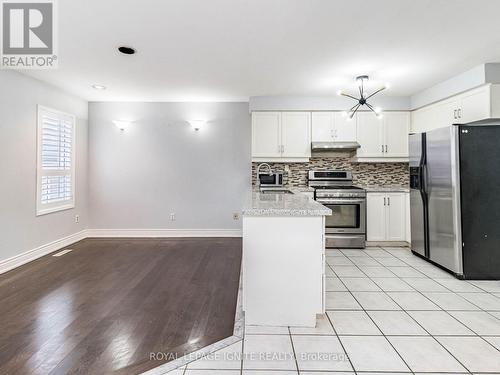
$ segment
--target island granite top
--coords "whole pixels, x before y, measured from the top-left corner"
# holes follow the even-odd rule
[[[243,216],[320,216],[324,216],[331,215],[331,210],[301,193],[305,190],[298,188],[291,187],[285,188],[293,192],[293,194],[273,193],[263,193],[255,189],[247,195],[242,211]]]

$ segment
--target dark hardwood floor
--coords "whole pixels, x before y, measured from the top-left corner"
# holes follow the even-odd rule
[[[241,238],[180,238],[176,239],[86,239],[70,246],[73,251],[60,257],[46,256],[0,276],[0,374],[97,374],[110,373],[137,374],[160,365],[165,362],[150,360],[150,353],[169,353],[170,357],[181,356],[232,335],[239,282],[241,258]]]

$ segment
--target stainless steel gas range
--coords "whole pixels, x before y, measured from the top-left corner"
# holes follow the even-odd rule
[[[331,248],[364,248],[366,239],[366,191],[359,187],[352,185],[352,171],[326,170],[310,170],[308,176],[309,180],[308,184],[315,189],[315,200],[332,210],[332,215],[326,217],[325,227],[326,243],[326,247]]]

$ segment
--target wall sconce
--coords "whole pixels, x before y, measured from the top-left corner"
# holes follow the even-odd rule
[[[193,120],[189,121],[190,124],[193,129],[193,130],[198,131],[204,127],[205,127],[206,123],[204,120]]]
[[[113,122],[121,131],[125,131],[125,130],[129,129],[132,123],[131,121],[119,120],[113,120]]]

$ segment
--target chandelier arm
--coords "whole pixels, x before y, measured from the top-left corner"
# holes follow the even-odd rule
[[[365,103],[365,104],[371,111],[377,115],[379,114],[374,110],[374,109],[369,103]]]
[[[361,80],[360,84],[358,84],[359,91],[361,99],[362,97],[363,99],[363,90],[364,92],[363,84],[363,80]]]
[[[362,104],[357,104],[354,108],[354,110],[351,110],[351,113],[349,117],[351,120],[355,114],[361,105]]]
[[[355,107],[359,107],[361,105],[358,103],[356,104],[352,107],[351,108],[348,112],[350,112],[354,110],[355,108],[358,109]]]
[[[341,93],[342,96],[348,97],[357,101],[359,101],[359,98],[357,98],[351,95],[345,93]]]
[[[379,89],[374,92],[367,97],[366,100],[367,100],[380,92],[386,89],[386,87],[383,87]]]

